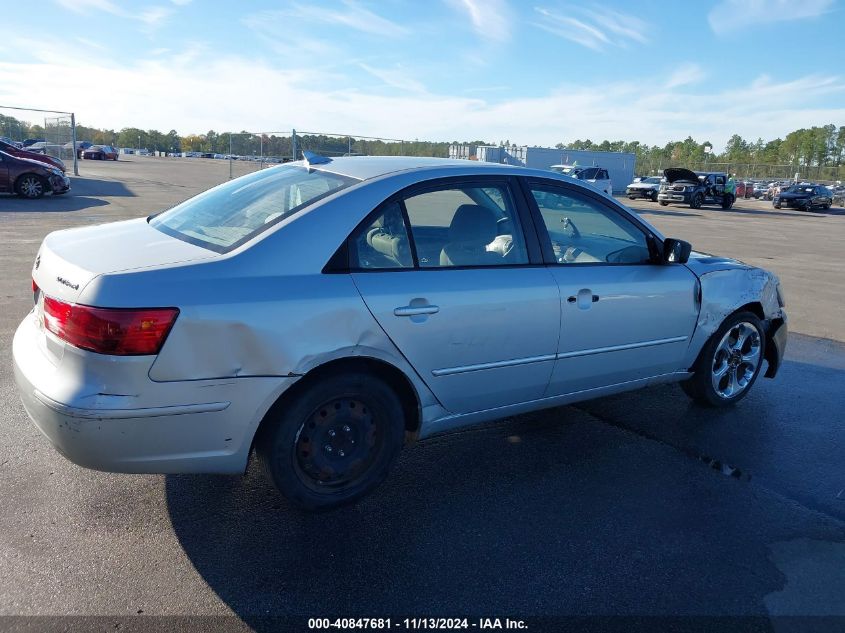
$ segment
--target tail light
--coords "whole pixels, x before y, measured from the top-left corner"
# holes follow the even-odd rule
[[[77,347],[102,354],[117,355],[155,355],[160,351],[179,313],[177,308],[111,309],[72,304],[53,298],[44,296],[43,307],[45,328],[61,339]]]

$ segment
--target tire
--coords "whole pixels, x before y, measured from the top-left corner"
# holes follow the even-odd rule
[[[826,203],[823,208],[824,210],[828,210],[831,208],[832,204],[833,203]]]
[[[651,195],[651,200],[652,202],[656,202],[658,199],[658,193],[657,191],[653,191]]]
[[[632,195],[628,195],[628,198],[631,200],[635,200],[636,198],[636,196]]]
[[[668,206],[669,203],[665,201],[661,201],[658,203],[662,206]]]
[[[276,487],[295,506],[308,511],[326,511],[350,504],[372,491],[386,478],[404,443],[404,417],[401,403],[395,392],[381,379],[366,373],[345,373],[330,375],[310,384],[283,408],[274,408],[258,441],[257,450],[258,456]]]
[[[733,205],[735,201],[734,196],[730,194],[726,194],[728,195],[723,196],[722,209],[725,210],[729,210]]]
[[[812,212],[814,208],[812,202],[809,202],[805,205],[804,210],[808,212]]]
[[[22,174],[15,183],[15,190],[18,196],[23,198],[34,199],[41,198],[49,188],[47,183],[42,177],[35,174]]]
[[[772,206],[776,209],[781,209],[781,204],[776,203]]]
[[[715,407],[731,406],[746,396],[759,376],[765,355],[765,336],[760,318],[750,312],[744,311],[730,315],[705,344],[693,369],[694,373],[690,379],[681,383],[682,390],[694,401],[704,406]]]
[[[690,202],[690,207],[693,209],[701,209],[703,202],[703,196],[700,192],[693,195],[693,196]]]

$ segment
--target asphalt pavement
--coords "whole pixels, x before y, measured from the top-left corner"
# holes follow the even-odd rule
[[[677,386],[664,386],[527,415],[423,441],[405,450],[394,473],[378,491],[355,506],[328,514],[306,515],[291,509],[254,468],[245,477],[116,475],[80,469],[59,456],[25,416],[12,381],[11,342],[14,328],[30,307],[29,270],[41,238],[53,229],[151,214],[229,177],[224,161],[141,159],[83,166],[70,195],[31,202],[0,196],[1,252],[0,379],[0,616],[47,615],[106,616],[97,624],[128,626],[156,616],[229,616],[208,626],[271,629],[267,616],[290,616],[304,630],[307,617],[550,616],[748,616],[746,629],[785,630],[796,622],[783,616],[845,616],[845,415],[845,332],[841,320],[845,212],[771,214],[763,203],[740,201],[734,211],[634,205],[663,231],[709,250],[769,266],[785,280],[792,333],[785,363],[776,380],[760,379],[751,394],[735,408],[715,411],[693,406]],[[845,625],[845,620],[811,621],[815,627]],[[0,628],[30,622],[0,618]]]

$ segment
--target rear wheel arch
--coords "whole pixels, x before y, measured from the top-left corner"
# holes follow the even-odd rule
[[[406,442],[415,440],[419,432],[422,418],[420,400],[419,396],[410,379],[396,366],[382,360],[371,357],[345,357],[326,362],[311,369],[288,389],[284,391],[269,409],[259,424],[252,441],[252,449],[254,450],[261,437],[273,423],[277,417],[276,413],[299,396],[315,383],[329,376],[351,373],[363,373],[372,375],[386,383],[398,396],[403,410]]]

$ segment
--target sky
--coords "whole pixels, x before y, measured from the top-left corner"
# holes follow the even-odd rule
[[[0,105],[74,111],[80,124],[108,128],[176,129],[181,135],[225,130],[279,132],[302,131],[441,141],[476,140],[547,146],[578,139],[639,141],[655,146],[690,136],[721,149],[732,134],[767,141],[799,128],[830,123],[845,125],[845,0],[626,0],[249,0],[32,0],[3,3],[0,45]],[[17,114],[34,123],[43,115]]]

